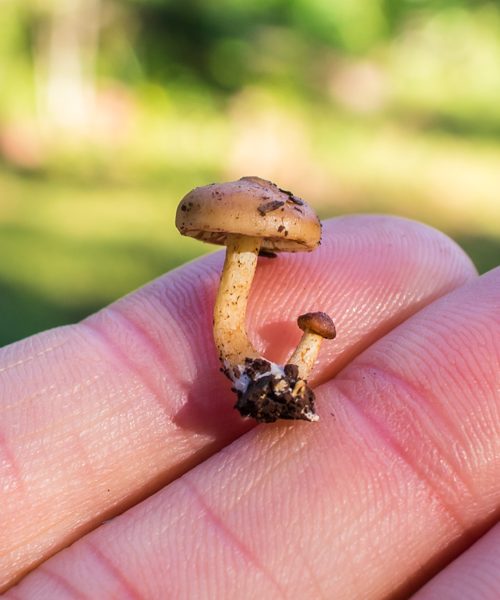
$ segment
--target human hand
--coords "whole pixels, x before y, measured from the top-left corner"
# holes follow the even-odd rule
[[[104,598],[406,598],[485,532],[498,518],[500,505],[499,332],[500,269],[478,278],[467,256],[442,234],[418,224],[390,217],[345,217],[327,223],[322,247],[313,253],[260,260],[250,299],[248,329],[258,348],[271,359],[282,363],[301,336],[294,319],[303,312],[320,309],[332,315],[337,327],[338,339],[324,345],[311,382],[316,389],[319,423],[289,422],[255,426],[237,415],[229,383],[221,373],[212,341],[211,312],[223,254],[211,255],[167,275],[78,324],[49,331],[0,350],[0,470],[2,484],[0,554],[0,588],[5,589],[32,568],[33,572],[5,595],[11,599]],[[494,597],[442,593],[458,583],[465,569],[499,593],[500,530],[498,526],[423,589],[418,598]]]

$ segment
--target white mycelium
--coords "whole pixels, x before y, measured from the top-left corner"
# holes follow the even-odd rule
[[[285,379],[285,375],[283,367],[267,360],[268,359],[263,359],[270,363],[270,370],[263,372],[256,372],[252,380],[246,373],[246,364],[238,364],[235,368],[226,358],[223,362],[225,371],[234,384],[235,389],[243,394],[247,391],[248,387],[252,381],[256,381],[264,377],[272,375],[277,379]],[[240,376],[236,377],[234,372],[239,372]]]

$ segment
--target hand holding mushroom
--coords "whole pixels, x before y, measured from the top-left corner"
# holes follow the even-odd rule
[[[238,398],[236,407],[243,416],[251,416],[259,422],[273,422],[280,418],[316,421],[314,393],[307,384],[307,378],[314,364],[323,338],[331,339],[335,338],[335,326],[326,313],[309,313],[298,318],[298,323],[304,334],[297,348],[283,367],[261,357],[249,340],[246,332],[245,319],[248,298],[257,263],[258,253],[273,254],[279,252],[312,251],[320,244],[321,225],[315,213],[303,200],[267,181],[256,177],[245,177],[235,182],[208,185],[194,189],[183,198],[177,210],[176,225],[181,233],[204,241],[228,246],[214,311],[214,338],[224,372],[233,383]]]

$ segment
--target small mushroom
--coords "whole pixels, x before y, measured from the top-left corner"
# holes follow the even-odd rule
[[[283,367],[266,360],[257,352],[248,338],[245,321],[249,293],[256,267],[259,253],[312,251],[320,244],[321,226],[315,213],[303,200],[267,181],[257,177],[244,177],[237,181],[195,188],[183,198],[177,210],[176,225],[181,233],[204,241],[228,246],[214,310],[214,338],[224,372],[233,383],[238,399],[236,407],[243,416],[250,416],[261,422],[272,422],[279,418],[317,420],[314,408],[314,395],[298,372],[308,372],[306,364],[311,368],[315,358],[313,350],[306,352],[304,344],[311,345],[311,341],[301,342],[293,357],[297,355],[298,365],[288,364]]]
[[[300,315],[297,321],[298,326],[304,333],[296,349],[291,356],[288,362],[298,367],[298,374],[301,379],[307,380],[308,376],[311,371],[316,360],[320,349],[321,343],[323,339],[334,339],[336,335],[336,330],[332,319],[325,312],[316,312]]]

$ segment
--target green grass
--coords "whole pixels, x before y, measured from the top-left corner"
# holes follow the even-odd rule
[[[4,172],[0,176],[3,199],[0,209],[0,306],[3,317],[0,323],[0,343],[5,344],[37,331],[79,319],[155,277],[210,249],[188,239],[181,242],[173,224],[177,199],[187,191],[182,185],[165,184],[147,189],[107,184],[93,186],[43,179],[25,178]]]
[[[6,344],[41,330],[78,320],[137,287],[211,249],[193,240],[180,237],[174,225],[175,208],[180,197],[194,185],[219,178],[217,173],[197,173],[190,184],[185,178],[130,184],[78,182],[58,177],[28,177],[4,170],[0,172],[1,205],[0,209],[0,308],[2,316],[0,323],[0,344]],[[336,202],[318,201],[317,205],[323,217],[360,210],[402,213],[440,227],[447,224],[442,212],[433,210],[434,202],[411,202],[398,207],[395,190],[391,196],[385,189],[391,177],[379,177],[378,186],[372,186],[372,176],[365,167],[363,178],[356,177],[358,189],[350,196],[339,196]],[[500,238],[492,232],[499,222],[493,223],[485,214],[466,228],[454,226],[462,219],[450,218],[450,227],[444,227],[469,253],[481,272],[499,264]],[[347,167],[342,171],[346,182],[353,182]]]
[[[385,212],[420,220],[449,234],[469,253],[481,273],[500,264],[500,36],[500,12],[494,4],[457,2],[393,4],[367,12],[364,2],[296,2],[276,20],[273,3],[234,3],[225,10],[159,7],[148,14],[136,4],[110,13],[99,44],[95,81],[95,111],[86,126],[63,127],[44,104],[43,60],[34,60],[41,49],[27,41],[37,38],[37,27],[50,19],[50,7],[42,20],[36,9],[18,1],[7,4],[0,26],[0,69],[3,83],[0,106],[0,204],[0,346],[49,327],[76,321],[151,279],[211,249],[195,241],[180,237],[173,224],[177,200],[196,185],[253,174],[272,179],[310,201],[323,218],[354,212]],[[235,38],[234,21],[243,25],[243,38]],[[390,32],[389,21],[399,24]],[[189,62],[190,47],[196,60]]]

